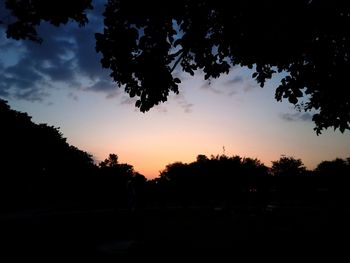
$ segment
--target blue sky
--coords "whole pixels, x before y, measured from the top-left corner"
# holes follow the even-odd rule
[[[182,82],[179,95],[172,94],[167,102],[152,109],[146,113],[141,113],[134,106],[134,101],[111,81],[108,70],[102,69],[99,63],[100,55],[95,52],[94,33],[102,31],[101,4],[89,16],[90,22],[86,27],[80,28],[74,23],[58,28],[44,23],[38,30],[44,41],[41,45],[28,41],[17,41],[5,39],[4,28],[0,28],[0,97],[8,100],[13,109],[26,112],[38,123],[46,123],[59,127],[70,143],[92,154],[97,161],[102,160],[110,153],[116,153],[122,162],[127,162],[134,165],[135,169],[150,178],[156,177],[166,164],[176,161],[190,162],[194,160],[198,154],[222,154],[224,145],[226,154],[258,158],[268,166],[282,154],[301,158],[309,169],[313,169],[318,162],[339,157],[344,158],[350,156],[350,132],[341,133],[330,129],[317,136],[313,129],[314,125],[311,121],[311,114],[297,112],[289,102],[277,102],[274,98],[274,91],[281,76],[275,76],[262,90],[251,78],[251,71],[245,68],[234,67],[229,74],[208,83],[198,71],[193,77],[178,72]]]

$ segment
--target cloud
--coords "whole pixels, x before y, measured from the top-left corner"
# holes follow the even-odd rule
[[[71,91],[68,95],[68,97],[74,100],[74,101],[78,101],[79,99],[78,95],[72,92]]]
[[[16,98],[34,102],[37,101],[43,101],[43,100],[46,96],[47,98],[49,94],[43,90],[30,88],[28,89],[24,89],[16,93]]]
[[[123,95],[121,98],[120,103],[120,105],[135,105],[137,99],[136,97],[132,98],[127,95]]]
[[[17,42],[13,40],[1,39],[2,43],[0,45],[7,46],[7,50],[8,54],[4,63],[5,67],[0,68],[0,72],[3,77],[0,84],[0,88],[2,92],[6,92],[9,96],[21,99],[35,101],[44,99],[49,93],[49,89],[55,86],[56,82],[70,83],[71,81],[75,81],[74,63],[69,55],[72,44],[68,41],[58,39],[48,30],[49,24],[41,27],[45,41],[42,45],[29,41],[19,41]],[[17,43],[11,48],[9,43]],[[6,55],[2,54],[2,58]]]
[[[248,92],[253,90],[257,88],[258,87],[257,84],[250,79],[247,79],[243,88],[244,92]]]
[[[178,105],[183,109],[185,113],[190,113],[194,110],[193,109],[194,104],[188,102],[182,92],[178,94],[173,96],[175,96],[174,98]]]
[[[215,82],[215,86],[223,88],[219,89],[220,93],[229,96],[233,96],[239,94],[241,90],[242,91],[246,93],[252,91],[257,88],[257,84],[255,82],[250,76],[251,76],[250,71],[247,71],[247,69],[241,68],[236,66],[231,69],[229,74],[227,76],[223,76]]]
[[[246,79],[242,78],[244,77],[240,75],[237,75],[232,78],[224,82],[223,85],[228,86],[229,86],[236,84],[241,83]]]
[[[256,83],[250,77],[241,75],[236,75],[231,78],[225,81],[224,81],[222,85],[230,88],[234,88],[234,90],[231,90],[229,93],[230,96],[237,94],[237,89],[243,89],[244,92],[249,92],[253,90],[257,87]]]
[[[23,58],[18,63],[13,66],[5,67],[0,68],[0,70],[2,77],[0,81],[0,93],[7,96],[12,96],[19,99],[23,99],[31,101],[40,101],[49,94],[43,89],[41,89],[41,86],[51,86],[46,80],[40,73],[40,71],[36,70],[36,66],[34,61],[27,58]]]
[[[155,109],[160,113],[167,113],[168,111],[167,107],[161,104],[157,105],[156,104]]]
[[[311,122],[312,120],[312,114],[311,114],[307,112],[305,113],[298,112],[294,113],[284,113],[280,114],[281,119],[282,119],[289,122],[294,121],[300,121]]]
[[[200,89],[210,91],[216,94],[221,94],[224,92],[220,90],[216,88],[215,88],[211,81],[205,81],[200,87]]]
[[[103,69],[100,63],[102,57],[100,53],[95,52],[95,41],[94,34],[96,31],[91,28],[85,29],[75,28],[72,33],[76,42],[76,47],[75,56],[77,63],[78,69],[81,74],[85,75],[91,79],[95,79],[109,71],[110,70]]]
[[[85,88],[85,90],[89,91],[102,92],[106,92],[108,93],[117,89],[118,89],[117,85],[111,81],[110,81],[103,79],[99,79],[98,81],[94,82],[94,84]]]
[[[108,99],[120,96],[120,104],[125,105],[135,104],[135,99],[124,99],[128,96],[123,96],[123,90],[118,88],[109,76],[110,71],[102,68],[100,62],[101,54],[95,52],[95,40],[94,33],[103,31],[103,19],[101,14],[104,10],[105,0],[94,0],[94,10],[88,12],[89,23],[84,27],[80,27],[75,23],[69,23],[64,26],[56,27],[44,22],[38,29],[38,35],[44,39],[42,44],[29,41],[17,41],[6,39],[4,29],[0,27],[0,63],[3,62],[0,68],[0,96],[33,100],[44,100],[52,89],[65,87],[70,89],[69,92],[83,91],[104,93]],[[233,67],[229,75],[219,79],[208,81],[203,81],[199,89],[227,96],[233,96],[240,90],[247,92],[253,89],[252,81],[237,67]],[[184,97],[176,96],[178,105],[187,113],[193,111],[193,104],[186,101]],[[188,79],[188,75],[176,69],[174,75],[179,76],[184,81]],[[203,72],[197,72],[204,77]]]
[[[75,23],[69,23],[64,26],[56,27],[44,22],[38,29],[39,36],[43,38],[44,42],[40,44],[30,41],[17,41],[5,38],[5,28],[0,28],[0,73],[2,77],[0,80],[0,95],[6,97],[10,97],[29,100],[43,100],[50,93],[50,89],[66,87],[72,89],[77,90],[99,92],[105,92],[107,97],[114,97],[119,95],[120,93],[109,76],[110,71],[103,69],[100,63],[101,56],[95,50],[95,42],[94,33],[103,30],[103,20],[101,14],[103,12],[105,1],[96,1],[94,10],[88,13],[90,21],[85,27],[81,28]]]
[[[237,90],[233,90],[229,92],[228,95],[229,96],[233,96],[239,93],[238,92]]]

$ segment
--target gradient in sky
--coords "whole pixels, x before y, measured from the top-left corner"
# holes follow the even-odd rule
[[[102,30],[102,19],[103,1],[97,1],[95,10],[89,13],[90,22],[86,27],[80,28],[74,23],[58,28],[46,24],[40,25],[39,34],[44,38],[44,43],[40,45],[29,41],[6,40],[4,28],[0,28],[0,97],[7,100],[13,109],[26,112],[38,123],[46,123],[58,127],[71,144],[92,154],[97,162],[105,159],[109,153],[117,153],[121,162],[126,162],[133,165],[137,171],[149,178],[155,178],[166,165],[176,161],[193,162],[198,154],[214,155],[223,153],[224,146],[226,155],[236,155],[257,158],[269,166],[283,154],[301,159],[310,170],[323,160],[331,160],[336,157],[345,158],[350,156],[350,131],[342,134],[338,131],[328,130],[317,136],[313,129],[312,114],[296,112],[289,102],[277,102],[274,98],[274,91],[281,76],[276,75],[262,90],[251,78],[251,71],[244,68],[234,67],[229,74],[208,83],[200,71],[193,77],[178,72],[182,82],[179,95],[172,94],[167,102],[152,109],[146,113],[141,113],[134,106],[134,101],[111,81],[108,70],[102,69],[99,63],[100,55],[95,52],[94,33]]]

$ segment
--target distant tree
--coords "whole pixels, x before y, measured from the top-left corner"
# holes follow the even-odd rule
[[[160,178],[161,178],[166,181],[176,181],[180,180],[186,176],[186,174],[188,174],[187,164],[185,164],[181,162],[177,162],[170,164],[166,165],[166,167],[160,174]]]
[[[248,176],[259,176],[264,177],[262,176],[267,176],[268,172],[268,168],[259,160],[255,158],[256,159],[250,158],[243,158],[242,162],[242,166]]]
[[[305,173],[306,169],[301,159],[297,159],[293,157],[283,156],[278,160],[276,161],[272,161],[272,166],[271,171],[273,175],[278,176],[296,176],[301,175]]]
[[[234,2],[234,7],[230,1],[202,0],[179,0],[173,5],[157,0],[144,1],[134,0],[108,0],[104,14],[104,32],[96,34],[96,50],[102,53],[101,65],[112,70],[111,76],[119,86],[123,86],[130,97],[139,97],[135,104],[144,112],[156,105],[167,100],[170,92],[178,93],[179,78],[176,70],[178,69],[193,75],[195,70],[203,70],[205,79],[216,78],[229,72],[234,65],[247,66],[255,71],[252,75],[261,86],[277,72],[285,74],[276,90],[275,97],[278,101],[286,99],[302,111],[314,111],[313,120],[316,125],[315,129],[318,134],[325,128],[331,127],[338,128],[342,132],[350,128],[350,94],[348,74],[350,67],[350,1],[292,0],[279,1],[239,0]],[[35,28],[42,21],[48,21],[56,25],[64,24],[71,18],[82,25],[87,22],[85,11],[91,8],[91,0],[62,1],[28,0],[6,0],[6,6],[17,20],[8,24],[3,18],[1,22],[7,26],[7,35],[13,38],[39,40]]]
[[[147,180],[144,176],[139,173],[135,171],[133,166],[126,163],[119,163],[117,154],[109,154],[108,158],[103,161],[99,163],[99,175],[100,175],[97,179],[98,185],[99,183],[98,190],[105,203],[115,207],[127,206],[130,201],[130,195],[132,191],[133,206],[136,205],[136,201],[139,203],[139,198],[142,194]],[[135,199],[138,195],[138,200]]]
[[[103,161],[99,163],[99,166],[102,170],[106,171],[110,174],[116,174],[117,176],[121,176],[126,178],[127,181],[127,179],[140,178],[144,178],[144,176],[137,172],[135,172],[134,168],[132,165],[125,163],[119,163],[118,160],[118,156],[115,154],[109,154],[108,158],[107,158]]]
[[[256,192],[258,188],[263,189],[263,180],[268,174],[268,168],[257,159],[247,158],[243,158],[239,156],[234,156],[230,157],[225,155],[212,156],[209,158],[204,155],[198,155],[196,161],[188,164],[177,162],[168,165],[160,174],[157,185],[166,189],[169,195],[176,199],[182,200],[182,202],[190,202],[194,200],[197,202],[216,202],[223,203],[230,202],[229,200],[241,198],[243,193],[252,189]]]
[[[115,154],[109,154],[108,158],[101,162],[99,164],[100,167],[117,167],[119,165],[118,160],[118,156]]]
[[[327,176],[342,176],[347,175],[347,177],[350,173],[350,158],[345,159],[337,158],[331,161],[323,161],[319,164],[317,166],[315,170],[316,173],[320,175]]]
[[[204,155],[201,154],[197,155],[196,161],[199,162],[204,162],[209,161],[208,157],[205,155]]]

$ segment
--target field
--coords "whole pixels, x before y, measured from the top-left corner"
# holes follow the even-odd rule
[[[337,251],[336,255],[346,251],[348,243],[349,225],[349,211],[347,207],[325,204],[312,204],[288,200],[283,202],[272,202],[264,206],[186,206],[160,206],[146,207],[133,211],[125,209],[110,209],[75,211],[28,211],[1,215],[1,240],[2,256],[9,255],[13,258],[20,257],[48,260],[50,262],[57,259],[102,260],[132,259],[141,257],[153,259],[158,257],[209,256],[238,257],[236,256],[273,258],[282,253],[293,256],[306,254],[316,256],[329,255],[331,251]]]

